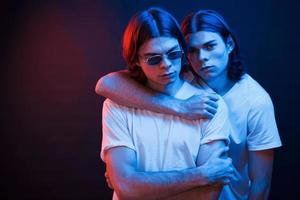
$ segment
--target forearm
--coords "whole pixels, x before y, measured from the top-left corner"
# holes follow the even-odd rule
[[[201,174],[199,177],[199,172],[198,168],[193,168],[181,171],[161,172],[136,172],[132,173],[125,178],[118,184],[122,184],[124,188],[115,188],[118,195],[121,199],[150,199],[148,200],[154,199],[167,198],[176,195],[180,193],[184,194],[184,192],[199,187],[202,183]]]
[[[271,186],[272,170],[273,166],[274,150],[272,149],[267,149],[269,150],[253,151],[249,151],[249,175],[251,183],[250,188],[249,196],[248,200],[263,200],[268,199],[269,191]]]
[[[216,184],[210,181],[207,176],[207,170],[208,172],[207,166],[199,166],[198,168],[199,172],[198,174],[199,182],[198,180],[199,185],[198,187],[185,191],[167,198],[166,200],[183,200],[187,199],[192,200],[217,200],[219,197],[221,190],[223,186],[220,184]]]
[[[253,183],[252,181],[251,185],[248,200],[267,200],[269,195],[270,185],[269,183],[264,183],[266,182],[260,183]]]
[[[180,181],[179,183],[174,182],[174,186],[179,188],[176,190],[170,187],[171,191],[176,191],[175,195],[168,194],[168,200],[188,199],[193,200],[193,199],[202,200],[218,200],[221,190],[223,186],[219,180],[222,180],[227,177],[230,177],[231,171],[230,167],[231,165],[231,160],[228,160],[226,155],[227,148],[224,141],[215,141],[208,144],[202,145],[199,151],[196,164],[199,166],[196,168],[197,172],[192,176],[185,180],[192,184],[195,179],[197,180],[196,185],[192,185],[192,188],[184,187],[188,185],[180,185]],[[159,191],[160,195],[164,192]]]
[[[167,200],[187,200],[185,199],[194,200],[217,200],[219,197],[219,192],[215,193],[212,193],[211,191],[212,187],[219,187],[215,189],[218,190],[220,190],[221,186],[220,185],[218,186],[203,186],[190,190],[183,192],[179,194],[166,199]]]
[[[169,114],[175,114],[181,111],[180,107],[182,102],[179,100],[174,98],[155,91],[137,82],[137,81],[130,77],[129,73],[126,69],[122,71],[114,72],[107,75],[103,77],[97,82],[95,90],[98,95],[101,95],[114,101],[122,105],[144,109],[149,110],[155,112],[159,112]]]

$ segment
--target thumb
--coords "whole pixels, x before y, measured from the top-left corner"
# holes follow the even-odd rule
[[[226,155],[229,149],[229,147],[227,146],[223,146],[225,147],[219,148],[215,151],[214,151],[213,155],[216,157],[219,157],[220,158]]]

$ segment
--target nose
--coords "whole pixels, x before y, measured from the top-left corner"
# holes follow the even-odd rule
[[[207,61],[208,59],[208,52],[202,49],[200,49],[199,52],[198,59],[202,61]]]
[[[161,60],[160,67],[163,68],[167,68],[171,66],[171,62],[166,55],[163,55],[162,58],[162,62]]]

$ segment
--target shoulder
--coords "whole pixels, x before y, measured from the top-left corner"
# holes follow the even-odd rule
[[[103,103],[102,114],[103,112],[103,117],[105,117],[109,115],[115,115],[113,116],[119,115],[117,116],[122,116],[132,111],[133,108],[128,108],[130,107],[123,106],[109,99],[106,99]]]
[[[238,83],[239,84],[241,85],[240,90],[245,93],[248,98],[251,107],[256,107],[261,108],[267,106],[271,106],[273,105],[270,96],[266,90],[255,80],[249,75],[247,74],[246,73]]]
[[[216,112],[213,117],[214,118],[209,119],[207,122],[210,124],[216,124],[217,126],[222,124],[226,122],[228,119],[229,113],[227,105],[221,96],[219,96],[219,100],[217,101],[218,105],[217,111]]]
[[[247,89],[247,91],[255,92],[255,94],[261,94],[263,96],[268,96],[268,94],[264,88],[255,80],[248,74],[244,74],[246,75],[243,75],[240,81],[238,81],[238,85],[239,84],[241,85],[243,89]]]
[[[190,92],[195,94],[202,91],[203,89],[197,87],[188,82],[185,81],[184,83],[184,87],[181,88],[188,90],[189,92],[190,90]]]

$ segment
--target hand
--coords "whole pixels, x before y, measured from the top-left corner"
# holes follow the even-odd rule
[[[227,145],[226,147],[218,149],[218,150],[214,152],[212,156],[201,166],[200,166],[203,170],[203,175],[206,181],[206,184],[220,184],[225,185],[230,183],[230,180],[237,180],[240,178],[239,174],[233,165],[232,162],[231,158],[228,157],[224,155],[226,155],[229,149]]]
[[[104,175],[106,179],[106,182],[108,186],[110,189],[114,189],[110,181],[107,171],[106,170]]]
[[[180,114],[183,118],[195,120],[196,119],[201,119],[205,118],[208,119],[212,118],[217,111],[218,106],[217,102],[219,98],[217,94],[214,93],[204,92],[201,94],[195,95],[185,100],[180,101],[182,102],[179,109]]]

